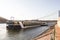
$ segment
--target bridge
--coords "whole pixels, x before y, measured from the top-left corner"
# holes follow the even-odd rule
[[[37,20],[26,20],[31,22],[34,22],[36,23],[39,22],[41,23],[44,22],[50,25],[52,25],[50,23],[55,23],[56,25],[59,16],[58,16],[60,11],[56,11],[50,14],[48,14],[44,16],[39,18],[37,18]],[[28,23],[29,24],[29,22]],[[50,23],[49,23],[50,22]]]
[[[51,23],[55,23],[56,24],[58,16],[58,13],[56,12],[54,12],[52,13],[39,18],[36,19],[38,20],[26,20],[22,21],[18,20],[21,26],[21,28],[28,28],[32,27],[41,26],[42,23],[44,26],[44,23],[47,23],[47,25],[51,25]],[[52,19],[50,20],[46,20],[48,19]],[[17,21],[16,19],[15,21]],[[50,17],[51,17],[52,18],[50,18]],[[55,17],[56,17],[56,18],[55,19]],[[49,22],[50,22],[50,23],[49,24]],[[24,26],[25,25],[27,26]]]

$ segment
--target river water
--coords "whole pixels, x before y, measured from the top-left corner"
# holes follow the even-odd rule
[[[48,26],[40,27],[31,28],[18,30],[7,30],[6,28],[6,24],[0,24],[0,40],[30,40],[43,32],[49,28]]]

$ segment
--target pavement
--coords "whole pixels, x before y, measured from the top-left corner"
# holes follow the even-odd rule
[[[55,40],[60,40],[60,28],[57,24],[55,27]]]

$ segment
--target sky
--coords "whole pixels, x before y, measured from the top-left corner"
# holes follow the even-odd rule
[[[0,0],[0,16],[10,20],[10,19],[21,20],[25,20],[38,19],[57,19],[58,17],[58,12],[60,9],[60,0]]]

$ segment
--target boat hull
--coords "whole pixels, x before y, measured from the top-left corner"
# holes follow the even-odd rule
[[[8,24],[7,29],[13,29],[11,30],[17,29],[21,29],[21,26],[19,25],[9,25]]]

